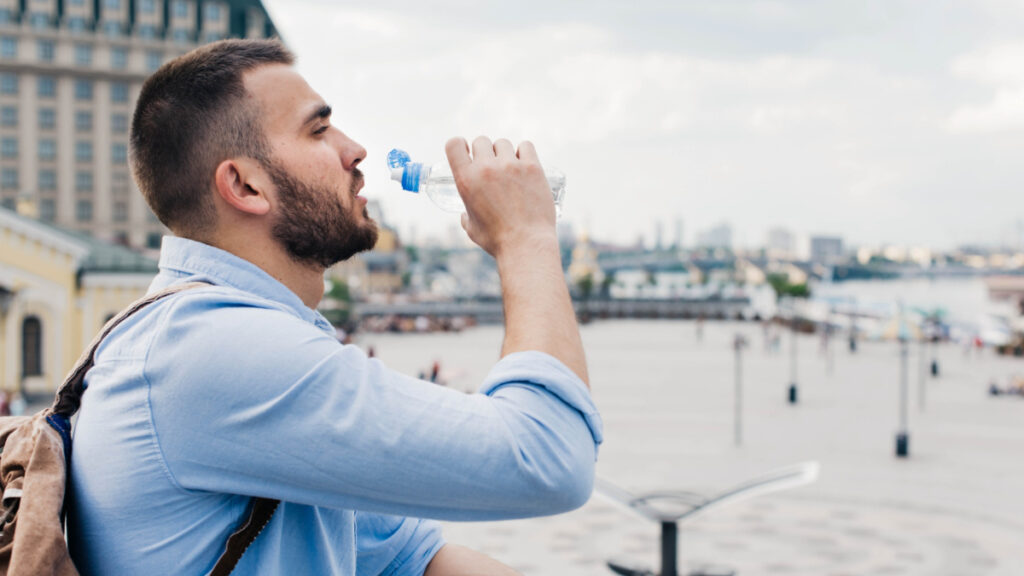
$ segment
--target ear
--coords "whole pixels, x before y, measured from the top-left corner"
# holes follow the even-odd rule
[[[246,214],[257,216],[267,215],[271,207],[268,191],[269,177],[258,163],[250,159],[244,158],[226,159],[218,165],[215,172],[215,187],[219,197],[230,207]]]

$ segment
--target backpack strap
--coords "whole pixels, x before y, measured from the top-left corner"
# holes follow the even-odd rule
[[[263,498],[252,498],[249,513],[246,519],[227,540],[224,551],[208,576],[229,576],[247,549],[255,540],[269,522],[280,503],[279,501]]]
[[[79,410],[84,392],[84,377],[94,364],[95,354],[100,344],[109,333],[126,319],[143,308],[159,300],[186,290],[211,285],[205,282],[191,282],[172,286],[137,300],[105,324],[103,328],[84,352],[59,389],[46,420],[60,433],[65,445],[65,457],[70,459],[70,419]],[[280,502],[276,500],[261,498],[252,498],[249,513],[245,520],[227,540],[224,551],[218,560],[210,576],[228,576],[237,564],[246,550],[269,522]]]
[[[172,286],[160,291],[137,300],[110,320],[105,325],[81,356],[58,390],[54,401],[50,409],[51,413],[62,417],[68,420],[78,411],[84,391],[84,378],[89,369],[94,365],[94,356],[102,340],[115,328],[127,318],[146,306],[163,298],[185,290],[211,285],[203,282],[192,282]]]

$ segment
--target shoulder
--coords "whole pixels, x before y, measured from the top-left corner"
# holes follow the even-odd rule
[[[213,286],[193,289],[175,295],[160,303],[152,324],[152,338],[145,359],[147,378],[177,375],[221,374],[227,369],[240,376],[267,377],[266,371],[272,369],[276,375],[286,371],[286,364],[299,370],[337,351],[341,347],[335,338],[300,317],[286,305],[229,287]]]

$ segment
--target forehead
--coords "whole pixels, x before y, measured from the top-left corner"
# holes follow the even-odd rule
[[[259,107],[259,114],[262,118],[264,128],[270,133],[294,132],[301,128],[311,111],[323,105],[323,99],[292,66],[283,64],[273,64],[258,67],[243,74],[243,83],[249,95]]]

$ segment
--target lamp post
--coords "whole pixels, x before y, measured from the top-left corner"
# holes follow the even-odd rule
[[[908,407],[909,347],[909,335],[904,315],[902,302],[900,304],[897,322],[898,336],[900,348],[900,404],[899,429],[896,436],[896,448],[895,455],[899,458],[907,458],[909,454]]]
[[[743,335],[739,333],[735,335],[733,344],[735,357],[735,393],[734,398],[735,408],[734,421],[735,427],[734,440],[736,446],[741,446],[742,442],[742,350],[747,345],[747,340]]]
[[[797,369],[797,316],[794,298],[790,298],[789,301],[791,308],[791,317],[790,360],[790,384],[788,392],[788,400],[790,404],[797,404],[798,400]]]
[[[920,412],[924,412],[926,403],[926,375],[928,363],[927,358],[928,328],[928,324],[924,322],[922,333],[919,341],[920,345],[919,349],[918,386],[918,403]]]

